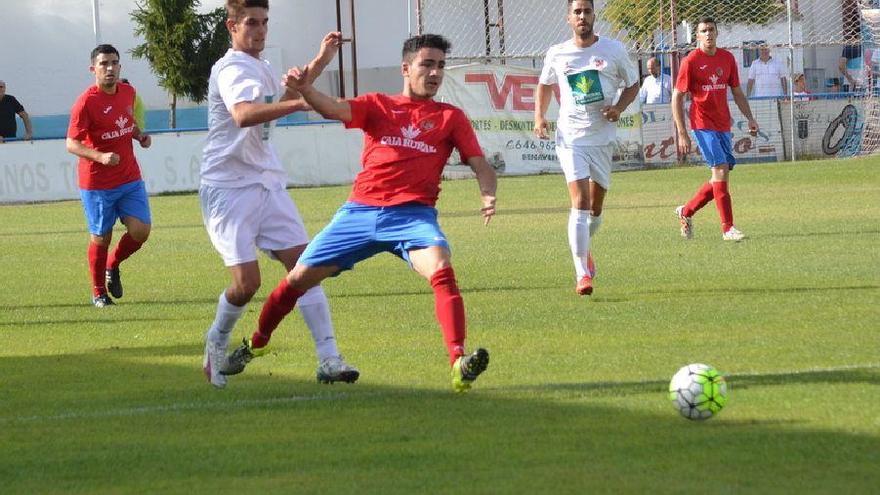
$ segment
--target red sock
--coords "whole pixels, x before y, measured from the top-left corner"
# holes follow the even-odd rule
[[[137,241],[126,232],[122,237],[114,250],[108,259],[107,266],[112,269],[118,268],[119,264],[128,258],[135,252],[140,249],[143,243]]]
[[[105,278],[105,274],[108,252],[108,247],[105,245],[100,245],[90,241],[88,248],[88,255],[89,269],[93,284],[93,295],[97,296],[106,293]]]
[[[724,181],[720,181],[718,182],[712,182],[714,193],[714,197],[716,205],[721,221],[722,233],[726,232],[734,225],[733,220],[732,204],[731,197],[728,191],[728,182]]]
[[[269,296],[263,306],[259,317],[257,330],[253,333],[251,341],[254,348],[258,348],[265,347],[268,343],[274,330],[275,330],[283,318],[292,311],[298,299],[305,292],[294,288],[289,283],[285,277],[273,291]]]
[[[451,364],[460,356],[464,354],[464,343],[466,336],[466,321],[463,301],[456,283],[453,267],[446,267],[435,272],[430,280],[435,296],[435,312],[443,334]]]
[[[710,202],[714,196],[712,182],[707,182],[701,186],[701,187],[688,203],[684,207],[682,212],[685,217],[691,217],[700,209]]]

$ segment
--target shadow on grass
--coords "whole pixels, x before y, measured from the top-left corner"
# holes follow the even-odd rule
[[[771,417],[732,421],[722,417],[702,424],[685,421],[671,411],[655,414],[634,404],[655,401],[665,389],[666,381],[628,382],[590,382],[519,387],[492,387],[492,367],[469,394],[457,395],[446,389],[448,376],[444,365],[416,365],[408,355],[374,364],[357,385],[320,386],[313,382],[311,363],[288,368],[281,356],[254,361],[245,374],[233,377],[227,390],[212,390],[200,375],[201,345],[98,349],[88,353],[53,356],[2,358],[4,398],[0,402],[0,477],[9,492],[113,492],[208,493],[220,490],[268,493],[457,493],[465,482],[469,493],[683,493],[711,485],[713,491],[778,493],[831,492],[868,493],[880,484],[877,466],[880,441],[876,436],[822,430]],[[789,374],[758,374],[730,378],[734,388],[781,386],[792,383],[827,384],[856,382],[877,385],[876,368]],[[439,389],[420,389],[371,383],[371,375],[396,381],[437,377]],[[591,396],[632,396],[619,408]]]

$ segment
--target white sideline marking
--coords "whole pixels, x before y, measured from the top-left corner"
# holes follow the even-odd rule
[[[163,405],[134,407],[86,412],[75,412],[53,415],[41,415],[21,417],[12,417],[0,418],[0,424],[22,422],[32,422],[122,417],[152,414],[164,414],[181,411],[222,410],[241,409],[257,406],[266,406],[313,401],[329,401],[342,400],[348,398],[349,394],[341,393],[339,394],[319,394],[304,396],[280,397],[265,399],[255,399],[237,400],[229,402],[209,401],[175,403]],[[364,393],[357,396],[359,397],[377,394]]]

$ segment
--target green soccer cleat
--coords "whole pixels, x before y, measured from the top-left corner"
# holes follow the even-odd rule
[[[253,348],[251,344],[251,340],[247,338],[243,338],[241,345],[237,348],[227,357],[226,362],[220,372],[223,375],[235,375],[243,372],[246,366],[253,358],[262,356],[268,353],[268,345],[261,348]]]
[[[487,369],[489,362],[489,352],[485,349],[481,348],[472,354],[467,356],[459,356],[452,365],[452,379],[453,389],[458,393],[465,392],[471,388],[471,384],[475,381],[477,377]]]

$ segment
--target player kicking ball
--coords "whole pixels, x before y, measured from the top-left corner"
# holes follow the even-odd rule
[[[703,16],[697,26],[697,47],[682,60],[673,95],[672,110],[678,138],[677,148],[680,155],[685,157],[691,150],[692,142],[684,120],[684,101],[686,92],[691,94],[690,125],[702,155],[711,171],[711,179],[700,188],[690,201],[676,208],[675,213],[679,220],[681,236],[690,240],[693,236],[692,216],[704,206],[714,199],[721,221],[722,240],[739,242],[746,236],[734,226],[732,203],[728,188],[729,174],[736,162],[732,152],[731,118],[727,98],[729,87],[737,106],[748,122],[749,131],[754,137],[760,128],[752,115],[748,101],[741,88],[738,73],[738,64],[731,52],[717,47],[717,26],[713,18]]]
[[[427,34],[409,38],[403,45],[402,63],[403,91],[400,95],[368,94],[349,100],[331,98],[312,87],[307,68],[288,71],[287,85],[301,94],[307,103],[324,117],[343,122],[347,128],[360,128],[364,133],[363,168],[356,178],[350,195],[331,221],[310,243],[295,266],[269,296],[261,311],[257,330],[228,358],[226,374],[240,373],[253,358],[264,353],[274,330],[307,291],[325,279],[350,269],[358,262],[382,252],[390,252],[405,260],[413,270],[429,281],[434,293],[436,313],[448,352],[454,391],[464,393],[488,366],[489,354],[484,348],[468,354],[465,349],[465,310],[451,262],[450,246],[438,223],[435,206],[439,193],[442,170],[454,147],[475,173],[482,199],[481,212],[487,225],[495,212],[496,174],[485,159],[469,120],[460,108],[433,100],[443,80],[446,55],[452,46],[443,36]]]

